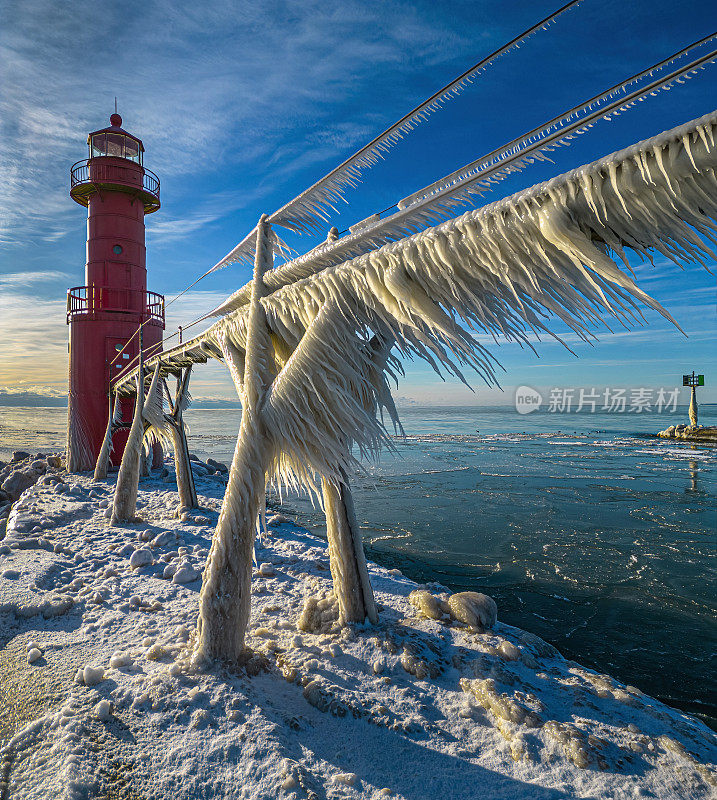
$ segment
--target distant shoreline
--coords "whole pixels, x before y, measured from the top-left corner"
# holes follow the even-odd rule
[[[478,402],[471,405],[453,405],[447,404],[439,405],[417,403],[397,404],[398,411],[403,411],[411,409],[430,410],[444,410],[448,409],[473,410],[479,409],[483,411],[494,409],[502,411],[513,408],[511,402],[502,405],[494,404],[482,404]],[[44,409],[67,408],[67,403],[65,399],[55,403],[37,404],[32,403],[28,404],[6,402],[4,398],[0,397],[0,408],[35,409]],[[202,410],[214,411],[237,410],[241,408],[239,402],[227,401],[221,404],[214,404],[210,401],[197,401],[190,406],[193,411]],[[569,416],[590,416],[593,412],[588,410],[579,412],[571,411]],[[699,408],[708,408],[717,407],[717,402],[699,402]],[[689,409],[689,403],[676,405],[676,409]],[[642,416],[636,413],[626,413],[622,416]],[[539,409],[536,413],[546,413],[548,409]]]

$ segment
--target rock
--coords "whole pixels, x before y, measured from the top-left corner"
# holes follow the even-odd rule
[[[31,464],[32,469],[36,470],[38,473],[43,474],[46,472],[48,466],[46,461],[38,459],[39,460],[34,460]]]
[[[211,458],[207,458],[206,462],[207,466],[212,467],[215,471],[227,474],[229,470],[227,466],[223,463],[215,460]]]
[[[109,662],[110,668],[118,669],[129,666],[134,662],[131,654],[120,651],[115,651],[111,657]]]
[[[109,700],[105,699],[101,699],[93,709],[93,714],[96,719],[100,721],[108,721],[110,717],[111,708]]]
[[[48,465],[53,468],[59,469],[62,468],[62,461],[60,456],[56,455],[48,456],[46,460]]]
[[[27,459],[31,457],[31,455],[28,451],[15,451],[12,453],[11,462],[13,463]]]
[[[176,584],[185,584],[193,581],[200,577],[200,574],[194,568],[187,564],[181,564],[172,577],[172,582]]]
[[[451,595],[447,602],[453,618],[475,628],[492,628],[497,620],[497,606],[494,600],[485,594],[474,592],[462,592]]]
[[[428,618],[438,620],[442,619],[445,614],[451,614],[450,609],[446,602],[436,597],[426,590],[419,589],[411,592],[409,596],[409,601],[413,606],[417,608]]]
[[[263,577],[272,577],[275,573],[273,564],[266,562],[260,565],[258,570],[259,574]]]
[[[0,489],[0,505],[3,505],[7,503],[12,502],[12,499],[8,493]]]
[[[172,538],[171,534],[167,532],[162,532],[153,538],[150,542],[150,547],[154,548],[167,546],[166,545],[170,542]]]
[[[153,564],[154,560],[152,552],[147,548],[141,548],[134,551],[130,559],[130,567],[137,568]]]
[[[86,665],[82,671],[82,675],[83,681],[86,686],[95,686],[104,680],[104,668],[100,665]]]
[[[35,470],[29,469],[18,469],[11,473],[5,480],[0,488],[10,496],[15,502],[25,490],[35,484],[38,478],[38,474]]]
[[[32,664],[33,663],[42,657],[42,653],[40,649],[36,647],[29,649],[27,656],[27,664]]]
[[[333,776],[333,783],[336,784],[346,786],[354,786],[358,779],[356,773],[340,773]]]
[[[339,613],[338,603],[333,595],[326,598],[308,597],[305,601],[297,626],[299,630],[311,633],[330,633],[338,623]]]

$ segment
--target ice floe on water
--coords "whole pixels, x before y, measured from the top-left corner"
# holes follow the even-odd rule
[[[224,486],[221,473],[198,476],[201,512],[176,518],[176,495],[163,479],[140,482],[141,523],[113,527],[105,516],[111,483],[92,484],[87,476],[61,474],[57,483],[34,483],[13,507],[6,537],[0,544],[0,618],[4,711],[0,709],[0,797],[39,798],[141,797],[146,798],[443,798],[706,798],[715,795],[715,735],[703,724],[619,682],[566,659],[541,638],[501,622],[494,600],[478,591],[453,594],[438,583],[418,585],[395,570],[369,566],[381,613],[379,625],[338,626],[326,543],[279,515],[268,518],[268,531],[258,543],[246,664],[235,672],[216,665],[198,670],[191,661],[199,589]]]

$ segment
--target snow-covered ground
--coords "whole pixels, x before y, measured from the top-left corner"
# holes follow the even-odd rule
[[[223,476],[196,472],[202,510],[178,521],[174,484],[153,478],[140,481],[139,523],[113,528],[105,515],[114,486],[51,469],[14,504],[0,553],[0,798],[329,798],[404,798],[410,800],[489,798],[705,798],[715,795],[716,736],[699,722],[613,680],[567,660],[540,638],[499,622],[483,634],[445,615],[432,620],[408,599],[418,586],[398,573],[369,565],[380,608],[380,624],[312,634],[298,626],[307,600],[329,594],[331,584],[326,543],[277,516],[259,547],[248,642],[254,653],[241,670],[191,667],[189,651],[195,625],[200,581],[224,487]],[[444,586],[429,584],[422,608],[433,614],[449,596]]]

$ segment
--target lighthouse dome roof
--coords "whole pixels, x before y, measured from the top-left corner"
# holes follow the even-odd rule
[[[105,133],[110,134],[121,134],[130,138],[137,142],[141,151],[145,151],[141,139],[122,128],[122,119],[120,115],[115,113],[110,116],[110,126],[89,133],[88,138],[88,144],[92,137]]]

